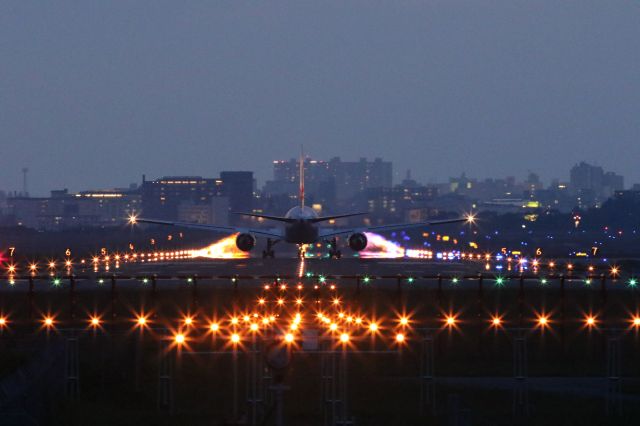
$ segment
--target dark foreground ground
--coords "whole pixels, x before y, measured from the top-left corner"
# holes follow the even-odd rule
[[[283,383],[282,422],[289,425],[357,424],[366,425],[508,425],[512,424],[569,425],[639,424],[640,418],[640,335],[632,322],[640,303],[638,291],[617,280],[579,280],[579,273],[541,285],[540,280],[511,278],[499,286],[494,279],[473,279],[483,265],[384,260],[306,261],[302,268],[297,260],[275,259],[123,265],[117,274],[135,278],[111,281],[108,274],[78,271],[74,288],[66,277],[54,286],[51,278],[36,280],[30,294],[27,279],[0,286],[0,307],[7,321],[0,336],[0,424],[105,425],[178,425],[277,424],[278,406],[273,386]],[[291,354],[290,363],[283,371],[265,368],[279,358],[267,355],[267,347],[292,348],[276,355]],[[290,347],[281,341],[299,311],[303,317]],[[335,331],[316,317],[319,312],[336,324]],[[358,287],[355,275],[373,277]],[[236,347],[229,341],[235,332],[241,339]],[[98,326],[88,324],[92,315],[101,318]],[[148,319],[144,327],[136,325],[139,315]],[[413,282],[393,278],[398,275],[415,277]],[[401,345],[395,341],[398,332],[407,338]],[[544,328],[537,322],[541,315],[549,320]],[[373,321],[380,327],[374,334],[368,328]],[[175,342],[178,333],[186,337],[183,345]],[[339,342],[343,332],[349,335],[349,343]],[[45,317],[53,318],[51,328],[44,324]],[[404,315],[410,320],[406,326],[399,322]],[[585,323],[588,316],[595,318],[592,326]],[[211,322],[221,327],[212,333]],[[272,315],[273,323],[262,324]]]

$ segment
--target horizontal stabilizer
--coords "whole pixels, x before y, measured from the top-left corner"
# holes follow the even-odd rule
[[[323,216],[315,218],[309,219],[310,222],[314,223],[327,221],[337,219],[349,217],[358,216],[368,214],[365,212],[360,212],[358,213],[353,213],[337,215],[327,216]]]
[[[252,217],[259,218],[276,221],[288,223],[292,223],[296,221],[295,219],[277,216],[250,213],[240,212],[233,212],[233,214],[235,214]]]

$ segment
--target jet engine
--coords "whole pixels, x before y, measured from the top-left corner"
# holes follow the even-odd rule
[[[348,240],[348,244],[351,249],[357,252],[364,250],[367,245],[368,241],[366,235],[362,233],[354,233],[349,236]]]
[[[248,252],[253,249],[256,243],[256,240],[254,236],[248,233],[240,233],[236,238],[236,245],[239,250],[246,252]]]

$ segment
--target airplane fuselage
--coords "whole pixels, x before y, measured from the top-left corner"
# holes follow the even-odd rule
[[[285,233],[284,240],[289,243],[298,244],[311,244],[318,241],[319,231],[317,226],[304,219],[299,219],[285,226]]]

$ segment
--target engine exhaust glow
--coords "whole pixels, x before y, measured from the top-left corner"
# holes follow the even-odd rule
[[[405,249],[397,244],[389,240],[378,234],[367,232],[365,233],[368,243],[365,249],[360,252],[360,257],[365,258],[400,258],[405,256]]]
[[[235,234],[225,237],[210,245],[201,249],[192,250],[192,257],[199,257],[215,259],[230,259],[249,258],[249,253],[241,251],[236,245],[236,238],[238,234],[236,232]]]

